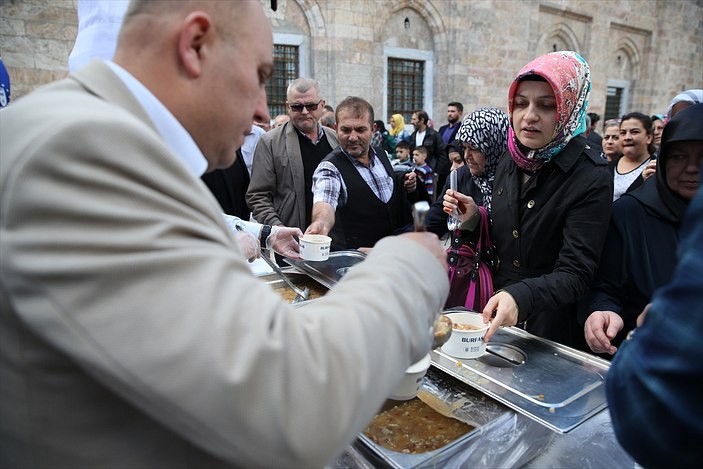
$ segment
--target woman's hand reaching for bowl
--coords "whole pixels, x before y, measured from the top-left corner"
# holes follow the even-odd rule
[[[505,291],[499,291],[490,298],[482,312],[484,323],[491,321],[491,324],[484,337],[484,341],[487,343],[500,326],[512,326],[518,323],[518,306],[511,294]]]

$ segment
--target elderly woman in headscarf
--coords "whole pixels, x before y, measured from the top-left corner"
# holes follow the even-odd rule
[[[457,170],[457,191],[473,198],[476,204],[485,206],[490,212],[492,185],[500,157],[506,152],[509,121],[508,117],[502,110],[495,108],[488,107],[478,109],[467,115],[464,119],[457,133],[456,139],[463,147],[465,165]],[[443,210],[443,200],[439,197],[430,209],[427,228],[441,237],[448,232],[447,220],[449,215]],[[449,188],[450,181],[448,179],[441,193],[445,193]]]
[[[605,160],[588,145],[583,135],[586,129],[585,115],[591,88],[590,70],[585,60],[574,52],[563,51],[544,55],[527,64],[518,74],[509,89],[508,102],[510,121],[507,157],[500,158],[493,186],[491,208],[491,236],[501,263],[494,277],[495,293],[482,311],[486,323],[494,317],[484,339],[488,341],[500,326],[517,325],[536,335],[568,345],[584,348],[583,333],[577,322],[576,301],[587,291],[598,265],[610,218],[613,184]],[[462,221],[477,216],[478,208],[472,199],[450,191],[444,197],[444,207],[451,211],[457,209]]]
[[[677,260],[673,254],[677,250],[682,217],[689,203],[700,189],[700,165],[703,160],[703,104],[698,104],[681,111],[665,126],[655,176],[647,180],[639,190],[625,194],[613,204],[613,214],[600,265],[590,292],[581,302],[579,318],[584,325],[585,338],[591,350],[596,353],[614,354],[628,331],[635,329],[637,317],[649,302],[655,290],[671,280]]]
[[[456,170],[458,192],[473,199],[479,205],[490,211],[492,187],[499,159],[506,151],[509,122],[508,116],[501,110],[489,107],[477,109],[465,117],[457,133],[457,139],[463,147],[465,165]],[[448,252],[448,261],[452,286],[446,305],[447,307],[464,306],[470,309],[482,309],[493,290],[486,294],[468,295],[469,281],[475,266],[473,258],[479,231],[474,229],[477,220],[472,220],[465,226],[460,226],[451,233],[451,246]],[[448,232],[448,214],[444,211],[442,198],[438,197],[429,211],[427,229],[441,237]],[[442,192],[449,190],[450,181],[448,179]]]
[[[401,141],[410,142],[410,135],[405,128],[405,124],[404,117],[400,114],[393,114],[390,120],[391,129],[389,130],[390,135],[394,137],[396,141],[396,145]]]

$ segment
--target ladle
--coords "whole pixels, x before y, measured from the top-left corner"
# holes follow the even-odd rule
[[[309,289],[307,286],[302,290],[295,286],[289,278],[285,275],[277,264],[269,257],[268,253],[265,253],[263,249],[261,257],[287,285],[290,288],[296,293],[296,297],[294,299],[291,303],[297,303],[303,301],[309,300]]]

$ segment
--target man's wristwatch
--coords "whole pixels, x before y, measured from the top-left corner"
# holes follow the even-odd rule
[[[269,236],[270,235],[272,230],[272,226],[270,225],[263,225],[261,230],[260,232],[260,236],[259,240],[262,247],[266,247],[266,241]]]

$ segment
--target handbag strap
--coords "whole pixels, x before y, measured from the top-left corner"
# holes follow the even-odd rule
[[[488,210],[484,207],[480,205],[479,210],[480,219],[479,236],[477,243],[474,267],[470,277],[470,285],[465,304],[466,308],[473,309],[478,294],[479,308],[482,309],[485,305],[493,292],[493,279],[491,270],[483,258],[485,251],[492,249],[492,243],[490,238]]]

